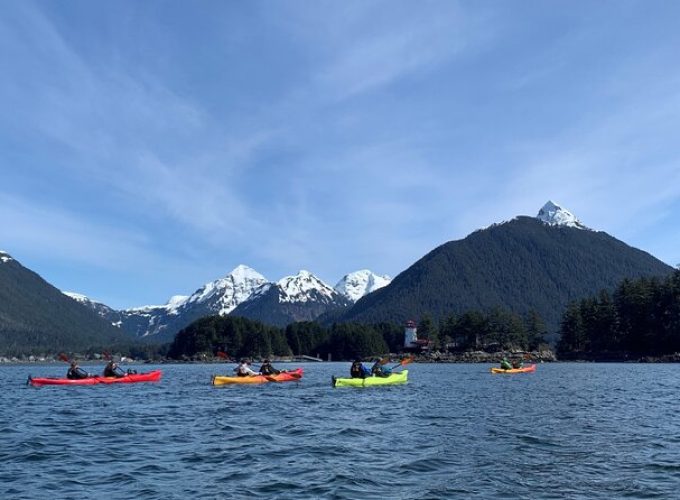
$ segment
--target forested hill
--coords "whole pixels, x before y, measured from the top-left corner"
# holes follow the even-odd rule
[[[68,297],[7,254],[3,252],[0,256],[0,353],[11,355],[79,350],[121,343],[130,343],[130,338],[99,317],[95,312],[90,310]]]
[[[665,276],[672,272],[672,268],[644,251],[633,248],[605,233],[571,227],[549,225],[530,217],[517,217],[511,221],[474,232],[464,239],[447,243],[433,250],[395,278],[391,284],[361,299],[341,317],[342,321],[378,322],[417,319],[427,313],[435,319],[470,310],[483,310],[498,306],[523,314],[533,309],[544,319],[550,333],[558,330],[561,316],[569,302],[595,293],[602,289],[614,289],[623,279],[650,276]]]

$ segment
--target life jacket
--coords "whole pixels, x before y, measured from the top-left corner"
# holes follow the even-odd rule
[[[68,372],[67,373],[67,379],[82,379],[87,378],[87,374],[79,368],[69,368]]]
[[[264,375],[274,375],[279,373],[279,371],[274,369],[272,365],[270,364],[263,364],[260,369],[260,373]]]
[[[350,374],[352,378],[365,378],[365,371],[363,365],[360,363],[355,363],[357,362],[353,363],[350,370]]]

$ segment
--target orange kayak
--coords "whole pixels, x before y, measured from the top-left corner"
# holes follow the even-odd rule
[[[503,373],[507,374],[520,373],[524,373],[533,372],[537,369],[535,364],[531,364],[521,368],[513,369],[504,369],[495,367],[491,369],[491,373]]]
[[[217,375],[213,376],[211,381],[213,385],[244,384],[258,384],[270,382],[284,382],[297,381],[301,379],[303,375],[303,368],[299,368],[289,371],[282,371],[281,373],[274,375],[258,375],[242,377],[244,376],[221,376]]]

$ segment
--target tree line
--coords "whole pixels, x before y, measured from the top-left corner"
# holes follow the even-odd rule
[[[680,269],[665,278],[642,278],[634,280],[626,279],[611,293],[603,290],[596,295],[571,303],[563,315],[560,332],[561,337],[557,347],[561,357],[570,358],[578,358],[610,355],[615,358],[617,354],[636,355],[662,355],[680,352]]]
[[[290,324],[284,328],[273,327],[254,320],[230,316],[224,317],[213,316],[199,319],[178,333],[167,351],[168,357],[175,359],[192,358],[202,355],[214,355],[225,353],[232,358],[304,355],[318,356],[324,359],[345,360],[377,356],[390,352],[397,352],[403,350],[404,326],[385,322],[373,324],[351,323],[336,323],[328,327],[315,322],[299,322]],[[546,330],[544,323],[535,311],[522,316],[500,308],[485,312],[473,311],[458,315],[450,315],[438,323],[427,315],[423,316],[418,324],[418,337],[429,340],[432,349],[447,350],[464,350],[489,348],[506,349],[535,349],[543,340]]]

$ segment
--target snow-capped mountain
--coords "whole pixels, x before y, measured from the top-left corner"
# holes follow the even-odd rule
[[[269,324],[284,326],[291,322],[313,320],[323,314],[347,308],[360,297],[389,283],[389,277],[379,276],[366,269],[348,274],[336,285],[335,289],[308,271],[302,270],[295,275],[285,277],[276,282],[270,282],[263,276],[249,267],[241,264],[223,278],[207,283],[190,295],[175,295],[164,305],[150,305],[121,310],[113,309],[84,295],[71,292],[63,293],[92,310],[111,324],[137,337],[155,341],[166,341],[172,339],[177,332],[203,316],[232,314],[259,320]]]
[[[139,337],[153,338],[153,340],[170,340],[181,329],[201,317],[212,315],[227,315],[249,296],[256,289],[267,282],[266,278],[254,270],[244,265],[239,265],[225,277],[205,284],[191,295],[178,295],[171,297],[167,303],[162,305],[150,305],[118,311],[91,300],[82,294],[66,293],[72,298],[92,309],[116,326]]]
[[[189,306],[193,304],[210,303],[210,309],[214,311],[214,314],[224,315],[228,314],[235,309],[238,305],[249,297],[255,289],[269,281],[262,275],[248,266],[243,265],[239,265],[230,273],[224,278],[208,283],[187,298],[185,302],[180,303],[174,307],[178,309]]]
[[[11,256],[6,252],[2,250],[0,250],[0,262],[1,262],[5,263],[10,261],[13,260]]]
[[[581,229],[589,229],[579,221],[577,217],[567,210],[549,200],[539,211],[536,217],[539,220],[547,224],[554,226],[563,226]]]
[[[95,301],[84,295],[79,293],[63,291],[62,293],[70,298],[96,312],[101,317],[107,320],[114,326],[119,327],[121,326],[120,311],[117,311],[106,305],[100,302]]]
[[[261,321],[270,324],[284,326],[295,321],[310,321],[327,312],[348,307],[350,304],[349,300],[313,274],[302,269],[297,275],[284,277],[276,283],[268,283],[255,290],[251,296],[234,310],[231,314]]]
[[[333,289],[328,285],[308,271],[301,269],[297,275],[284,277],[275,284],[281,289],[280,298],[280,302],[306,302],[315,298],[325,300],[333,300],[335,294]]]
[[[345,275],[334,287],[335,291],[339,293],[354,303],[365,295],[385,286],[391,282],[391,278],[386,275],[378,275],[367,269],[363,269]]]

